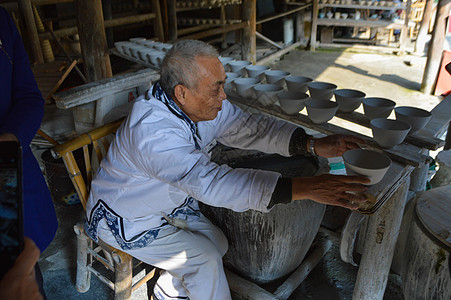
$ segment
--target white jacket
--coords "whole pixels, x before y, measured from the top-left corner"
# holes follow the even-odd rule
[[[87,206],[88,222],[92,221],[93,215],[92,211],[100,199],[107,205],[111,218],[119,217],[121,221],[115,225],[124,240],[129,240],[142,234],[147,230],[158,228],[166,223],[163,214],[188,220],[186,206],[190,207],[189,211],[197,211],[197,200],[212,206],[228,208],[238,212],[250,209],[266,212],[272,194],[280,174],[276,172],[247,169],[233,169],[226,165],[218,165],[210,160],[210,156],[207,150],[214,140],[228,146],[237,148],[259,150],[266,153],[277,153],[289,157],[288,147],[291,135],[297,127],[291,124],[263,116],[246,113],[226,100],[223,102],[222,109],[214,120],[198,122],[198,131],[200,151],[195,148],[193,135],[185,122],[169,111],[165,104],[152,97],[148,90],[147,101],[144,95],[139,97],[134,104],[131,112],[119,129],[110,147],[92,184]],[[174,213],[179,207],[185,207],[185,211]],[[96,230],[96,224],[92,224],[91,232]],[[110,218],[99,214],[99,218]]]

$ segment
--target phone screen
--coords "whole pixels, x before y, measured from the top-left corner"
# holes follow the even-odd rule
[[[21,148],[18,142],[0,142],[0,278],[11,268],[23,247],[23,234],[22,211],[22,169]]]

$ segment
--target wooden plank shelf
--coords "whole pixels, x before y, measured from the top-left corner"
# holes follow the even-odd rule
[[[356,9],[360,9],[381,10],[404,10],[407,8],[404,6],[384,6],[376,5],[378,6],[372,5],[368,5],[348,4],[333,4],[327,3],[329,4],[318,4],[318,8],[331,7],[341,8]]]
[[[364,27],[377,28],[398,29],[402,29],[405,24],[397,22],[392,21],[376,20],[365,20],[359,19],[361,20],[349,19],[321,19],[317,18],[317,25],[326,26],[335,26]]]

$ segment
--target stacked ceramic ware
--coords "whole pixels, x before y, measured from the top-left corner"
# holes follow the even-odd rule
[[[130,57],[136,60],[142,61],[145,65],[149,65],[156,69],[158,69],[166,54],[166,53],[172,46],[171,44],[158,42],[139,37],[135,37],[137,38],[132,38],[127,41],[120,41],[114,43],[116,50],[122,55]]]

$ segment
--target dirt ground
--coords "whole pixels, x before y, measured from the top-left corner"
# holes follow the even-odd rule
[[[425,57],[412,56],[408,55],[402,56],[341,50],[312,52],[299,49],[287,54],[271,64],[272,69],[285,70],[294,75],[308,76],[317,81],[325,81],[337,84],[339,88],[349,88],[361,90],[369,96],[385,97],[393,100],[399,105],[407,105],[420,107],[430,110],[440,101],[439,97],[425,95],[419,92],[424,66],[426,61]],[[93,277],[91,281],[91,288],[87,293],[79,294],[74,287],[76,262],[75,258],[76,240],[72,227],[80,218],[82,211],[80,205],[69,206],[62,203],[55,203],[60,225],[55,239],[46,251],[41,255],[40,264],[44,276],[47,295],[49,300],[58,299],[111,299],[112,294],[103,284]],[[289,298],[291,300],[315,299],[320,300],[340,300],[351,299],[358,268],[341,261],[338,248],[340,233],[340,228],[327,233],[333,242],[333,247],[324,258]],[[395,274],[390,274],[384,300],[403,300],[401,278]],[[49,121],[57,115],[62,116],[48,107],[43,127],[56,134],[63,129]],[[133,294],[133,299],[147,299],[149,294],[145,285]],[[332,122],[351,128],[340,120],[335,118]],[[359,127],[352,130],[368,134],[367,130]],[[343,222],[343,215],[331,216]],[[357,110],[363,112],[362,107]]]

